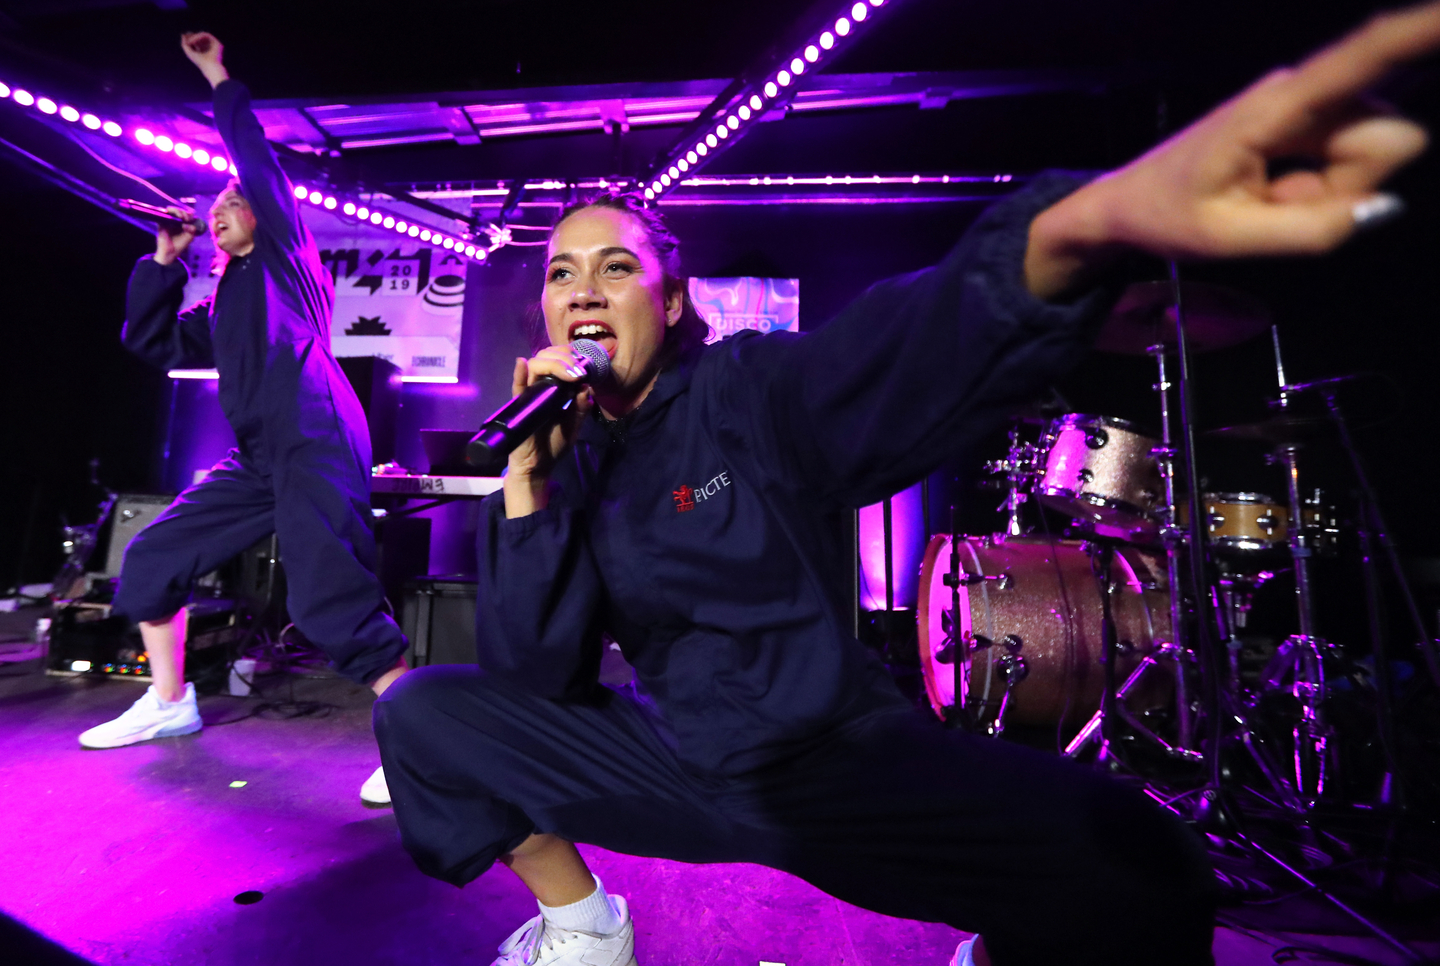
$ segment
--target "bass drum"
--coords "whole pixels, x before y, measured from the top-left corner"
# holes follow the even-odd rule
[[[932,537],[922,564],[918,616],[921,665],[929,700],[938,715],[955,702],[955,660],[968,661],[959,678],[966,705],[987,721],[995,716],[1005,695],[1007,673],[1019,678],[1005,712],[1006,723],[1040,725],[1083,722],[1099,707],[1103,691],[1101,598],[1089,557],[1078,542],[999,536],[967,536],[960,539],[959,562],[962,573],[958,621],[952,617],[952,589],[944,581],[951,568],[951,536],[942,534]],[[1116,590],[1111,599],[1121,653],[1117,666],[1116,687],[1144,657],[1172,638],[1167,579],[1163,556],[1128,547],[1116,551],[1110,571]],[[1130,710],[1145,710],[1167,704],[1174,687],[1169,675],[1151,670],[1125,701]],[[1014,675],[1015,657],[1024,663],[1022,673]]]

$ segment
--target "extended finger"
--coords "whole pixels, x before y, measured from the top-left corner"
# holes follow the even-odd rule
[[[525,389],[528,384],[528,366],[524,357],[517,357],[512,376],[512,396],[518,395]]]
[[[1336,193],[1345,196],[1358,197],[1370,194],[1395,171],[1415,158],[1425,149],[1428,138],[1423,128],[1407,119],[1391,116],[1376,116],[1347,125],[1332,134],[1324,148],[1326,163],[1324,175],[1327,186]]]
[[[1440,49],[1440,2],[1431,2],[1403,10],[1378,15],[1334,44],[1310,56],[1286,78],[1285,92],[1296,107],[1322,110],[1360,95],[1383,79],[1395,67]]]

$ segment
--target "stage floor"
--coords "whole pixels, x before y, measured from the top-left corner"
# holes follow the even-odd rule
[[[264,700],[290,699],[286,685],[264,698],[201,697],[206,728],[198,734],[109,751],[81,751],[77,733],[124,710],[143,690],[142,683],[46,677],[32,663],[0,666],[0,793],[6,830],[0,880],[0,962],[53,963],[317,966],[328,964],[489,964],[496,946],[536,909],[511,872],[499,866],[462,891],[420,875],[400,848],[392,814],[362,806],[357,789],[379,762],[369,723],[370,693],[331,675],[293,677],[294,700],[324,703],[326,713],[286,719],[257,710]],[[946,926],[891,919],[841,903],[789,876],[756,866],[690,866],[581,848],[610,890],[628,896],[635,913],[638,957],[643,964],[757,966],[761,961],[792,966],[945,966],[962,934]],[[1286,938],[1249,936],[1221,929],[1214,948],[1220,966],[1267,965]],[[1303,942],[1390,964],[1401,960],[1371,939],[1307,936]],[[238,904],[235,897],[256,890],[264,896],[254,904]]]

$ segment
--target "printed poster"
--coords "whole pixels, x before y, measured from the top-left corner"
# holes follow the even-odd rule
[[[780,330],[798,332],[798,279],[743,277],[726,278],[690,278],[689,293],[697,309],[714,330],[707,342],[714,342],[746,329],[763,333]]]

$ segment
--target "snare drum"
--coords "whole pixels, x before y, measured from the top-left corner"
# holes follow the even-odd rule
[[[1288,537],[1289,509],[1259,492],[1203,493],[1208,537],[1211,545],[1220,550],[1253,552],[1285,547]],[[1182,527],[1189,526],[1189,502],[1183,498],[1178,500],[1177,519]]]
[[[1121,531],[1149,533],[1157,529],[1155,513],[1163,491],[1158,465],[1151,453],[1160,443],[1137,432],[1129,421],[1095,415],[1069,414],[1056,420],[1049,429],[1045,471],[1038,485],[1038,498],[1048,506],[1082,520]]]
[[[958,618],[952,615],[953,593],[944,579],[951,566],[951,536],[932,536],[922,565],[918,620],[921,663],[927,694],[938,715],[955,702],[955,661],[968,662],[959,675],[966,706],[993,718],[1006,691],[1006,675],[1014,676],[1016,658],[1024,665],[1006,712],[1007,722],[1038,725],[1082,721],[1099,708],[1104,682],[1101,597],[1090,559],[1078,542],[996,536],[960,538],[960,563],[963,573]],[[1125,547],[1112,558],[1111,577],[1117,588],[1111,599],[1121,653],[1117,663],[1117,685],[1160,643],[1172,641],[1167,580],[1163,556]],[[1128,708],[1142,710],[1166,704],[1174,687],[1169,674],[1152,670],[1126,699]]]

